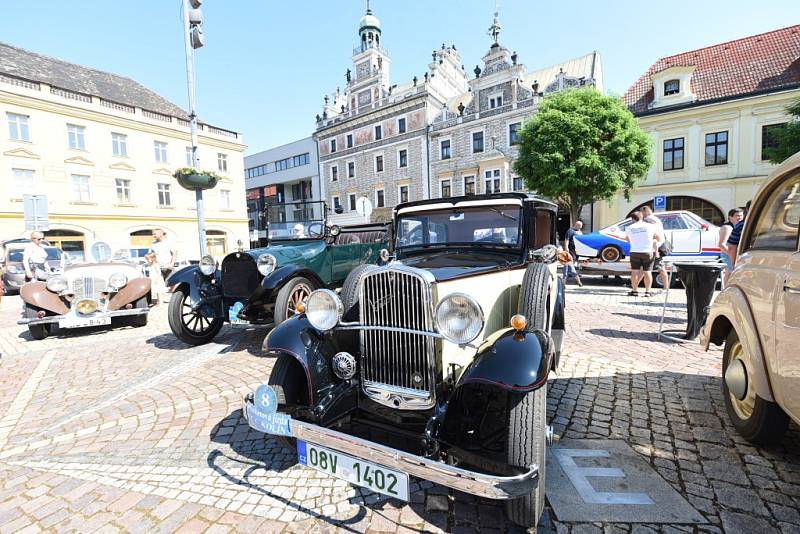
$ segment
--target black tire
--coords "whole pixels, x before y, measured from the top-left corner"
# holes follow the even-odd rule
[[[316,285],[310,280],[304,277],[297,277],[288,281],[278,292],[274,308],[274,322],[276,326],[295,314],[295,306],[299,301],[306,300],[312,291],[316,289]]]
[[[375,265],[359,265],[349,273],[342,287],[340,295],[343,305],[345,311],[349,310],[358,300],[358,295],[357,291],[358,287],[358,282],[361,276],[366,272],[375,268]]]
[[[789,418],[786,414],[777,404],[763,399],[753,392],[751,397],[752,401],[752,410],[744,410],[742,401],[737,401],[730,392],[724,376],[733,358],[741,354],[749,358],[742,345],[735,330],[732,329],[726,340],[723,353],[722,386],[726,409],[733,425],[742,437],[755,444],[762,445],[771,445],[780,442],[788,427]],[[759,370],[749,370],[747,384],[748,388],[752,387],[749,374]]]
[[[148,321],[148,314],[144,314],[134,315],[129,318],[129,324],[135,328],[142,327],[146,326]],[[143,296],[135,302],[133,307],[137,309],[147,309],[149,306],[149,304],[146,296]]]
[[[49,322],[45,324],[29,324],[28,328],[31,335],[35,340],[42,340],[46,338],[50,335],[52,326]],[[39,309],[27,303],[25,305],[25,317],[29,319],[34,319],[38,318]]]
[[[605,262],[612,263],[620,261],[624,257],[621,250],[617,247],[612,245],[606,245],[600,252],[600,258]]]
[[[539,479],[537,487],[529,495],[505,501],[506,513],[511,521],[525,528],[536,527],[544,507],[545,488],[546,420],[546,396],[547,390],[546,385],[534,391],[522,394],[509,394],[509,400],[514,404],[509,407],[508,424],[508,451],[507,456],[509,464],[526,468],[535,463],[539,469]]]
[[[305,373],[298,362],[291,356],[280,353],[273,367],[267,383],[275,390],[277,398],[279,404],[291,404],[308,403],[308,390]],[[285,436],[274,436],[280,444],[291,451],[296,450],[296,439]]]
[[[198,312],[192,311],[187,301],[187,292],[183,289],[177,289],[171,297],[168,309],[168,321],[173,334],[180,340],[190,345],[200,345],[210,342],[222,328],[224,322],[222,318],[207,318]]]
[[[518,312],[524,315],[528,321],[528,329],[538,329],[549,332],[548,315],[548,303],[549,291],[552,275],[547,265],[540,263],[532,263],[527,268],[522,282]]]

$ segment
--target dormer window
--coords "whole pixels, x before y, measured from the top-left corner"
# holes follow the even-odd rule
[[[489,98],[489,108],[492,109],[503,106],[503,99],[502,95],[498,95]]]
[[[673,79],[665,82],[664,85],[664,96],[667,96],[677,94],[680,92],[680,81],[677,79]]]

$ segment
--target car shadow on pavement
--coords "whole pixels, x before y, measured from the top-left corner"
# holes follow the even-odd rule
[[[68,329],[61,328],[54,324],[47,339],[67,339],[79,337],[86,337],[104,334],[111,331],[121,331],[134,329],[134,327],[126,325],[109,325],[89,327]],[[28,341],[35,341],[26,326],[18,335],[18,338]]]
[[[661,315],[652,315],[641,313],[617,312],[613,312],[614,315],[625,317],[638,320],[657,323],[661,322]],[[665,316],[663,320],[664,324],[686,324],[686,320],[681,318],[675,317]]]

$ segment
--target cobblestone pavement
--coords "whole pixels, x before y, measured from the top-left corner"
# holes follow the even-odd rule
[[[240,416],[241,396],[266,378],[273,361],[258,356],[265,330],[224,328],[213,344],[191,348],[175,340],[166,326],[165,307],[154,308],[147,327],[60,333],[44,341],[33,341],[16,322],[19,300],[5,297],[0,310],[0,533],[49,531],[212,532],[504,532],[516,530],[503,519],[502,506],[420,481],[412,482],[412,503],[400,503],[293,464],[294,454],[249,429]],[[780,446],[767,450],[753,448],[737,436],[726,417],[720,391],[720,349],[702,353],[696,344],[661,343],[655,339],[662,300],[626,297],[624,288],[598,284],[583,288],[568,287],[568,332],[561,370],[549,382],[548,412],[558,434],[565,438],[611,438],[624,440],[709,521],[699,526],[564,524],[547,508],[540,532],[800,532],[800,432],[794,425]],[[672,292],[666,318],[667,327],[679,329],[682,295]]]

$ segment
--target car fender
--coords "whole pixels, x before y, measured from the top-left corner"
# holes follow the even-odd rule
[[[211,277],[202,273],[197,265],[190,265],[173,272],[167,279],[165,283],[171,293],[180,288],[188,289],[188,293],[193,307],[202,307],[201,312],[208,317],[224,317],[221,305],[221,300],[209,298],[219,296],[218,288],[221,278],[219,268],[212,275],[217,285],[211,285]]]
[[[769,380],[767,365],[757,328],[749,303],[744,292],[738,286],[729,286],[720,293],[715,300],[700,336],[700,342],[703,349],[707,351],[711,342],[717,345],[723,345],[731,330],[735,329],[739,339],[757,367],[754,377],[754,387],[758,396],[770,402],[774,402]]]
[[[149,297],[151,289],[151,281],[149,278],[139,277],[131,280],[115,294],[109,301],[107,309],[111,311],[119,310],[129,303],[132,303],[145,296]]]
[[[304,277],[314,282],[319,287],[326,287],[326,285],[319,276],[313,271],[303,266],[295,264],[290,264],[278,268],[263,279],[261,285],[264,290],[274,295],[287,283],[293,278],[298,277]]]
[[[19,293],[23,302],[58,315],[62,315],[68,313],[69,309],[59,296],[47,289],[45,282],[38,281],[24,284],[20,289]]]

